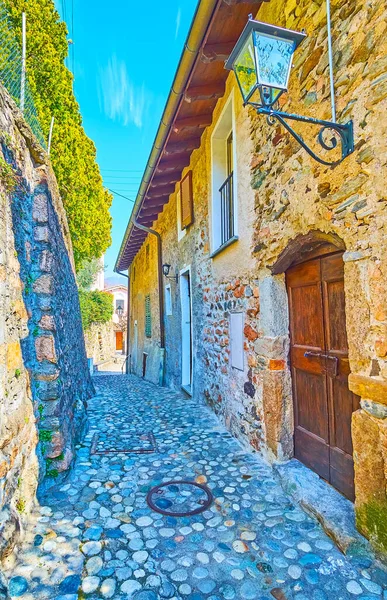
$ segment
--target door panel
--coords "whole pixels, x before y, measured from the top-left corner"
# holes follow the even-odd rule
[[[116,351],[122,351],[123,347],[123,332],[121,331],[116,331]]]
[[[295,388],[297,395],[297,426],[318,437],[325,442],[329,442],[328,427],[328,415],[326,397],[325,377],[307,372],[294,369]]]
[[[354,497],[351,427],[352,412],[359,407],[359,399],[348,390],[349,367],[345,315],[344,268],[342,252],[314,259],[291,268],[286,275],[289,300],[291,340],[291,363],[292,367],[295,417],[295,457],[314,470],[349,498]]]

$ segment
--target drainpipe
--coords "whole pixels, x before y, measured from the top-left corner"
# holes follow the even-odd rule
[[[127,320],[126,343],[126,349],[125,366],[126,374],[129,374],[129,366],[130,354],[129,350],[130,344],[130,277],[123,272],[117,271],[118,274],[123,276],[128,279],[127,294]]]
[[[158,232],[139,223],[134,218],[132,221],[132,225],[136,228],[156,236],[157,240],[158,278],[159,311],[160,317],[160,345],[162,357],[162,363],[160,367],[159,381],[161,386],[164,384],[165,353],[165,333],[164,310],[163,278],[162,267],[162,243],[161,236]]]

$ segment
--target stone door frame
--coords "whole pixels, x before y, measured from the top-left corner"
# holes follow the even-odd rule
[[[335,234],[312,230],[306,234],[293,238],[279,255],[276,261],[268,267],[271,273],[260,279],[259,287],[260,293],[260,329],[263,336],[256,341],[256,352],[266,362],[267,367],[262,376],[262,399],[266,445],[269,460],[288,460],[294,456],[294,413],[292,383],[290,367],[290,325],[285,273],[289,267],[300,262],[304,262],[317,256],[345,250],[344,242]]]

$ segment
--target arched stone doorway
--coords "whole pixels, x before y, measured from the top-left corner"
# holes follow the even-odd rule
[[[359,399],[348,388],[349,363],[345,313],[343,243],[337,236],[316,231],[299,237],[292,241],[279,257],[272,269],[273,274],[284,273],[288,299],[290,340],[289,361],[292,383],[294,418],[294,456],[329,482],[347,497],[354,500],[354,486],[353,451],[351,433],[352,412],[359,408]]]

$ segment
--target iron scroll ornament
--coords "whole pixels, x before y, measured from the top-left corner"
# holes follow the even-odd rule
[[[344,159],[354,151],[354,143],[353,122],[351,120],[344,124],[337,123],[299,115],[286,113],[269,107],[267,108],[255,103],[250,103],[256,110],[258,114],[267,116],[269,125],[273,125],[276,119],[288,131],[313,159],[326,166],[336,166],[341,163]],[[322,148],[327,151],[331,151],[337,147],[339,137],[341,145],[341,159],[334,161],[327,161],[319,157],[306,143],[303,139],[290,125],[287,120],[297,121],[319,126],[320,130],[317,139]],[[332,137],[329,144],[324,139],[324,133],[328,130],[332,130],[336,133],[338,137]]]

